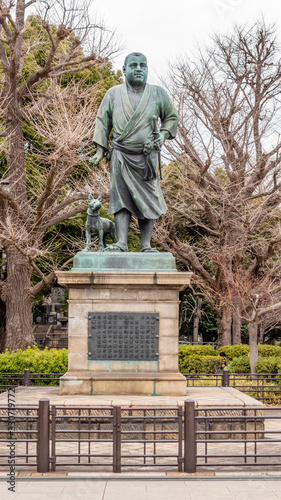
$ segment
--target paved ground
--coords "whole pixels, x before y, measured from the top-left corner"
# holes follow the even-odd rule
[[[134,406],[175,406],[182,405],[186,399],[194,399],[196,407],[201,406],[262,406],[262,403],[251,397],[231,387],[187,387],[187,392],[186,396],[179,397],[149,396],[104,396],[60,395],[58,387],[31,386],[33,387],[17,387],[15,397],[15,402],[16,406],[25,405],[37,405],[40,398],[48,398],[53,405],[78,406],[104,406],[117,405],[125,407]],[[7,392],[0,393],[0,406],[7,405]]]
[[[252,500],[276,500],[281,499],[281,477],[277,479],[258,477],[243,480],[236,478],[226,479],[222,477],[202,479],[189,478],[175,479],[152,479],[148,477],[144,479],[106,479],[101,478],[93,479],[85,478],[81,480],[67,479],[46,479],[17,481],[15,493],[7,491],[7,483],[0,481],[0,500],[50,500],[59,496],[59,500],[162,500]]]

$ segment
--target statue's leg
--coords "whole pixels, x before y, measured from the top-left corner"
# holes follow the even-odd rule
[[[105,237],[104,233],[102,229],[100,229],[98,233],[99,239],[99,251],[103,251],[104,249],[104,237]]]
[[[157,250],[156,249],[151,247],[151,237],[154,224],[154,219],[138,219],[139,226],[141,235],[141,251],[144,252],[148,251],[149,252],[157,252]]]
[[[113,222],[110,227],[110,235],[114,243],[118,242],[117,241],[115,229],[115,225]]]
[[[87,251],[91,250],[90,249],[91,243],[91,234],[90,230],[86,228],[86,245],[84,250]]]
[[[117,235],[117,241],[114,243],[106,247],[105,251],[128,251],[128,247],[127,243],[129,226],[131,218],[131,213],[126,209],[121,209],[120,211],[114,214],[115,227]]]

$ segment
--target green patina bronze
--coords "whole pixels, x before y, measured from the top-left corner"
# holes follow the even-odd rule
[[[96,167],[109,149],[109,137],[112,131],[112,142],[110,180],[110,201],[108,214],[114,214],[117,237],[117,242],[107,247],[104,252],[128,252],[127,240],[130,221],[132,213],[138,218],[141,235],[141,252],[155,252],[150,243],[154,221],[166,212],[167,208],[161,190],[159,181],[160,151],[165,140],[174,138],[177,131],[178,117],[174,107],[165,90],[158,86],[147,84],[147,62],[145,56],[139,53],[133,53],[125,58],[123,70],[125,77],[125,83],[115,86],[108,90],[98,110],[93,140],[98,149],[92,160]],[[160,131],[157,130],[157,120],[161,122]]]
[[[83,270],[91,272],[94,271],[98,272],[107,271],[116,271],[120,272],[125,271],[139,272],[140,270],[143,272],[176,272],[176,266],[175,259],[171,253],[153,253],[131,252],[127,253],[119,252],[85,252],[81,251],[76,254],[74,258],[72,271],[74,272]]]

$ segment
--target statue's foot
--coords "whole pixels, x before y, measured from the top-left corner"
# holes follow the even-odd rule
[[[90,250],[89,247],[86,247],[80,251],[84,252],[88,252]]]
[[[159,253],[157,249],[155,248],[153,248],[149,246],[150,247],[147,247],[141,248],[141,252],[146,252]]]
[[[126,252],[128,251],[128,247],[125,247],[121,245],[118,243],[114,243],[112,244],[107,246],[104,250],[106,252]]]

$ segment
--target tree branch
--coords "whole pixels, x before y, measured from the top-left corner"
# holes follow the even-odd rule
[[[53,281],[56,277],[56,270],[53,270],[48,276],[44,276],[44,280],[43,278],[38,284],[34,285],[29,293],[33,298],[42,290]],[[58,270],[62,271],[65,267],[66,267],[73,261],[73,257],[72,257],[66,261]]]
[[[87,205],[85,204],[86,205],[81,205],[76,207],[73,209],[66,212],[64,212],[56,217],[53,218],[46,223],[46,227],[51,227],[49,226],[55,225],[65,220],[67,220],[76,215],[82,212],[87,210],[88,206],[88,203]]]
[[[25,223],[27,222],[27,219],[24,217],[22,209],[18,204],[13,198],[10,192],[9,192],[1,187],[1,182],[0,184],[0,197],[1,197],[7,201],[19,219]]]

